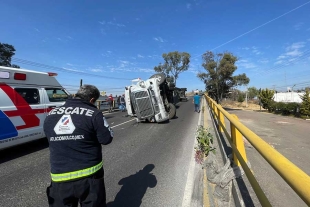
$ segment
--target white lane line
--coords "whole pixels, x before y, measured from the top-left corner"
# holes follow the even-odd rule
[[[130,120],[117,125],[110,127],[113,128],[119,126],[132,121],[137,119],[132,119]]]
[[[195,155],[195,152],[193,148],[192,151],[190,163],[185,189],[183,198],[182,207],[191,207],[192,196],[194,185],[195,175],[194,177],[195,163],[194,159]],[[198,125],[200,125],[201,119],[201,117],[202,113],[199,114]],[[196,146],[197,142],[196,137],[195,139],[194,146]],[[201,107],[204,104],[201,104],[200,109]]]

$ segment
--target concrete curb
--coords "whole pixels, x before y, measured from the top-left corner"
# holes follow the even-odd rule
[[[213,129],[217,139],[219,146],[220,149],[219,149],[223,163],[226,163],[227,157],[225,150],[221,141],[220,136],[215,123],[214,119],[212,119],[211,112],[208,105],[207,104],[205,100],[204,122],[204,125],[205,129],[208,125],[207,120],[208,112],[211,119]],[[234,179],[233,179],[231,191],[232,198],[230,202],[234,201],[234,206],[239,207],[245,207],[244,201],[243,201],[241,193],[236,180]],[[206,173],[204,173],[204,174],[204,179],[206,178],[207,180]],[[209,193],[207,189],[205,193]],[[205,170],[204,170],[205,172],[207,171]]]
[[[214,188],[214,184],[210,183],[207,178],[206,169],[203,169],[203,206],[206,207],[217,207],[216,201],[215,200],[213,196]],[[203,127],[206,128],[208,127],[208,120],[207,115],[208,111],[206,101],[207,100],[203,99],[203,109],[205,110],[201,110],[203,113]]]

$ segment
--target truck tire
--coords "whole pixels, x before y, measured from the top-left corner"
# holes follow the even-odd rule
[[[156,74],[155,74],[150,77],[151,78],[158,78],[159,82],[159,86],[160,85],[166,81],[166,76],[164,74],[160,73]]]
[[[176,114],[176,108],[174,104],[170,103],[169,102],[169,107],[170,109],[168,113],[169,113],[169,119],[171,119],[175,118]]]

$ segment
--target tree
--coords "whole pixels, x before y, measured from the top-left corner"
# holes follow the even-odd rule
[[[249,87],[248,90],[248,95],[249,99],[253,99],[255,97],[259,95],[259,90],[255,87]]]
[[[166,63],[162,64],[161,63],[153,69],[157,72],[164,73],[167,77],[171,75],[173,78],[175,84],[176,86],[176,81],[178,78],[179,74],[187,70],[188,70],[190,61],[190,54],[186,52],[181,52],[176,51],[172,52],[167,53],[169,54],[164,53],[162,56],[165,62]]]
[[[198,78],[202,80],[205,84],[209,95],[216,100],[217,103],[220,103],[224,96],[227,96],[230,91],[233,87],[238,86],[245,85],[249,83],[249,78],[244,74],[233,76],[233,73],[236,71],[237,67],[235,64],[238,59],[232,53],[228,52],[221,53],[215,54],[210,51],[208,51],[202,55],[203,63],[202,65],[207,72],[208,73],[202,72],[198,73]]]
[[[310,96],[309,98],[310,93],[309,90],[306,90],[305,94],[301,96],[302,102],[300,108],[300,113],[307,116],[307,117],[310,116]]]
[[[12,67],[17,68],[21,68],[17,65],[13,64],[11,64],[11,59],[15,54],[15,50],[14,46],[5,43],[1,43],[0,41],[0,66]]]
[[[259,98],[263,108],[266,109],[268,109],[268,111],[272,111],[272,109],[273,97],[275,92],[272,90],[270,90],[266,88],[264,91],[264,89],[260,91],[259,96]]]

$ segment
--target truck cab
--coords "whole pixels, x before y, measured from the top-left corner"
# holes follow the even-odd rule
[[[139,121],[159,122],[163,122],[173,118],[176,116],[176,108],[174,104],[173,90],[168,89],[170,85],[166,80],[166,76],[163,74],[156,74],[145,80],[137,79],[133,80],[130,86],[125,87],[125,98],[127,111],[128,115],[137,117]]]

